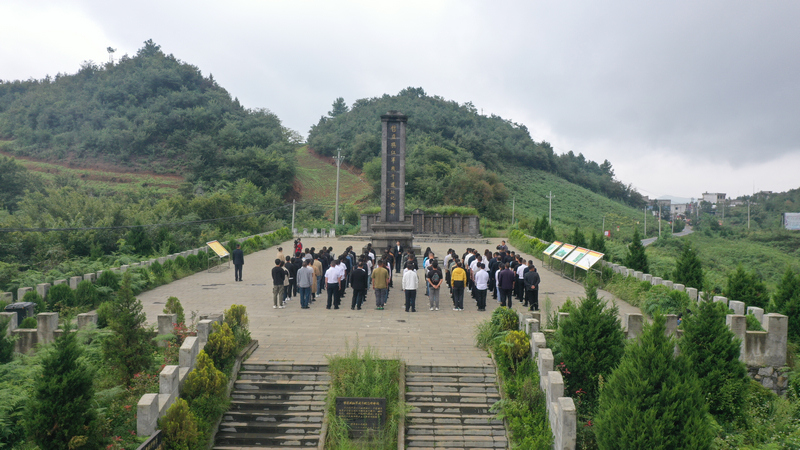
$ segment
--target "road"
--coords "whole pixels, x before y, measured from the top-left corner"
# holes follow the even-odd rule
[[[693,231],[691,227],[687,225],[686,225],[683,231],[677,233],[673,233],[673,237],[681,237],[693,233]],[[642,239],[641,241],[643,245],[643,246],[647,246],[651,244],[656,241],[659,237],[654,237],[652,238]]]

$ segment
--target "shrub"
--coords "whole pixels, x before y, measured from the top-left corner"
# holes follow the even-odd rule
[[[201,268],[200,267],[199,261],[196,255],[192,254],[191,254],[186,257],[186,261],[187,265],[191,271],[197,271]]]
[[[4,318],[0,318],[0,364],[4,364],[12,360],[14,351],[14,343],[7,334],[7,329],[11,319]]]
[[[98,318],[97,327],[100,328],[104,328],[108,326],[110,319],[113,313],[113,303],[109,301],[100,304],[97,309]]]
[[[164,314],[177,314],[177,323],[181,324],[185,324],[185,317],[184,310],[181,304],[179,298],[172,296],[167,299],[167,301],[163,311]]]
[[[198,447],[199,441],[199,435],[196,418],[190,411],[188,404],[185,400],[178,398],[170,407],[163,418],[159,419],[159,427],[162,431],[166,450],[190,450]]]
[[[47,299],[47,309],[51,311],[56,311],[66,307],[74,307],[76,301],[74,291],[66,284],[61,284],[52,287],[48,292]]]
[[[674,356],[674,339],[665,335],[665,316],[657,315],[651,324],[646,324],[642,336],[626,347],[624,356],[605,384],[600,394],[595,433],[599,449],[656,448],[687,449],[709,449],[713,436],[711,424],[699,382],[683,356]]]
[[[679,342],[681,353],[687,358],[690,367],[697,375],[710,412],[719,419],[730,422],[741,418],[745,401],[744,397],[749,379],[745,365],[739,358],[741,342],[726,325],[725,319],[728,309],[719,302],[700,302],[694,314],[688,315],[682,321],[684,333]]]
[[[755,315],[751,314],[746,314],[746,331],[765,331],[761,323]]]
[[[221,368],[225,367],[232,361],[235,356],[236,346],[234,335],[230,327],[225,322],[221,327],[216,321],[213,325],[213,331],[209,338],[204,349],[214,362],[216,366]]]
[[[212,359],[204,349],[199,352],[195,367],[187,376],[184,388],[184,393],[188,398],[193,399],[198,398],[204,395],[220,397],[224,395],[227,383],[227,378],[224,373],[217,369]]]
[[[656,314],[680,314],[685,312],[691,303],[688,295],[684,292],[674,290],[662,285],[657,285],[650,288],[644,296],[641,306],[643,312],[652,317]]]
[[[176,266],[175,265],[174,260],[168,259],[164,262],[163,266],[163,270],[164,276],[169,276],[173,278],[177,278],[176,270]]]
[[[87,306],[94,307],[99,298],[98,293],[93,283],[87,280],[83,280],[78,285],[76,291],[75,289],[76,306]]]
[[[749,273],[744,269],[742,265],[738,265],[736,270],[728,275],[725,293],[728,299],[742,301],[749,306],[764,308],[768,305],[769,298],[766,286],[760,276],[756,272]]]
[[[530,355],[530,339],[524,331],[518,330],[514,331],[509,331],[505,336],[502,346],[503,351],[512,361],[517,362]]]
[[[44,299],[35,291],[28,291],[23,297],[20,301],[23,302],[32,302],[36,304],[34,309],[36,314],[37,313],[45,312],[46,306]]]
[[[77,334],[66,331],[56,341],[54,351],[45,354],[42,361],[42,375],[36,380],[33,394],[29,404],[25,422],[28,433],[40,448],[70,450],[82,447],[89,449],[96,448],[96,414],[93,403],[93,375],[81,356],[83,352],[77,341]]]
[[[491,324],[497,332],[516,330],[518,329],[519,320],[516,311],[511,308],[505,307],[499,307],[493,311],[491,318]]]
[[[109,288],[114,291],[119,290],[119,285],[120,277],[114,272],[110,270],[104,270],[97,279],[96,284],[98,286],[104,286]]]
[[[38,326],[37,318],[29,316],[24,319],[23,320],[19,325],[18,328],[25,329],[36,329]]]
[[[175,270],[177,274],[181,276],[185,275],[189,270],[189,265],[186,260],[183,256],[177,256],[174,261]]]
[[[246,306],[242,305],[237,305],[233,304],[229,309],[224,311],[224,321],[233,329],[242,328],[247,330],[249,323],[246,310]]]
[[[206,251],[204,250],[199,250],[197,254],[198,261],[199,265],[198,269],[204,269],[207,265],[207,260],[208,256]]]
[[[158,261],[154,261],[150,266],[150,270],[157,279],[162,279],[164,276],[164,269],[162,265]]]

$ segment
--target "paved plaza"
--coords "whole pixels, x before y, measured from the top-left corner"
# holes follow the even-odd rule
[[[249,361],[290,361],[313,364],[326,363],[326,355],[342,354],[347,347],[375,347],[383,356],[402,358],[409,364],[426,365],[477,366],[490,364],[487,354],[474,346],[475,325],[489,317],[498,303],[487,296],[487,311],[479,313],[467,290],[464,300],[464,311],[453,311],[446,285],[442,288],[439,311],[430,311],[420,270],[420,288],[417,295],[417,313],[405,313],[400,274],[394,274],[394,283],[385,310],[376,310],[373,290],[368,291],[366,303],[360,311],[349,309],[352,289],[348,288],[340,310],[325,310],[325,293],[306,310],[300,308],[299,297],[295,297],[284,309],[272,309],[272,283],[270,273],[276,257],[276,247],[245,256],[242,282],[234,282],[233,267],[214,273],[203,271],[139,295],[149,323],[154,324],[168,297],[174,296],[180,299],[189,321],[192,312],[203,314],[221,312],[234,304],[246,305],[252,338],[259,341],[259,347]],[[549,297],[554,310],[568,298],[575,299],[584,295],[583,287],[542,266],[541,261],[533,259],[541,275],[540,310],[545,308],[545,297]],[[459,243],[430,243],[415,241],[423,250],[429,245],[441,262],[448,248],[454,248],[460,256],[467,247],[476,247],[482,254],[485,247],[493,250],[501,242],[499,238],[489,240],[491,244]],[[358,254],[367,241],[336,239],[303,238],[304,247],[333,246],[333,251],[337,256],[348,246],[353,246]],[[624,302],[616,300],[622,314],[640,311]],[[610,294],[600,290],[600,296],[608,300],[616,299]],[[292,247],[292,240],[282,244],[286,254]],[[523,310],[522,305],[515,301],[514,309]],[[420,266],[423,259],[418,255]]]

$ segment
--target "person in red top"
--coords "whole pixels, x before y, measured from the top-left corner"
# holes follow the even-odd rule
[[[295,242],[294,249],[295,255],[296,257],[300,257],[302,256],[303,246],[300,238],[297,238]]]

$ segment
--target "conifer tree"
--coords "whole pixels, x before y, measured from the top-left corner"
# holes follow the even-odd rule
[[[641,242],[641,239],[637,228],[634,232],[632,243],[628,247],[628,253],[625,259],[625,266],[636,271],[640,271],[644,273],[649,273],[649,267],[647,257],[645,253],[645,249]]]
[[[603,234],[597,234],[593,231],[589,246],[591,250],[597,251],[597,252],[605,254],[607,252],[605,242],[605,238]]]
[[[629,344],[619,365],[610,377],[601,391],[595,431],[599,448],[603,450],[618,449],[644,449],[696,449],[701,450],[710,448],[713,436],[706,405],[696,376],[683,356],[674,356],[674,339],[665,335],[665,317],[656,314],[651,324],[645,325],[642,336],[634,343]]]
[[[586,247],[587,245],[586,241],[585,236],[579,228],[580,227],[576,226],[574,232],[569,238],[570,243],[579,247]]]
[[[13,359],[14,347],[14,342],[7,335],[7,330],[11,319],[5,318],[0,318],[0,364],[4,364],[11,361]]]
[[[625,337],[618,316],[618,309],[615,305],[611,307],[597,297],[596,283],[589,277],[586,286],[586,296],[567,318],[559,323],[556,340],[559,344],[559,361],[564,363],[569,372],[566,377],[567,391],[572,395],[579,390],[583,390],[583,401],[593,406],[599,394],[599,377],[606,379],[618,364],[624,352]]]
[[[105,357],[110,363],[120,371],[126,383],[130,381],[135,374],[150,367],[153,363],[153,341],[154,333],[145,328],[146,319],[141,302],[134,296],[131,287],[131,276],[126,271],[115,300],[112,304],[112,313],[109,319],[109,327],[115,332],[105,340],[103,348]]]
[[[788,324],[788,335],[790,340],[794,342],[800,342],[800,275],[794,272],[791,267],[788,267],[781,279],[772,297],[772,310],[789,317]]]
[[[54,350],[43,356],[41,376],[35,381],[33,396],[28,406],[25,423],[27,431],[39,448],[63,450],[90,449],[96,448],[96,414],[92,403],[93,393],[93,375],[87,365],[80,358],[82,350],[77,341],[77,335],[66,330],[56,341]]]
[[[746,305],[755,307],[766,308],[769,298],[766,286],[760,276],[756,272],[748,273],[741,264],[740,264],[734,272],[729,274],[727,278],[727,286],[725,290],[725,294],[729,299],[734,300],[743,301]]]
[[[745,394],[749,379],[745,365],[739,359],[741,342],[726,325],[725,318],[727,310],[722,303],[702,301],[693,315],[686,316],[683,320],[684,333],[679,342],[681,352],[687,359],[691,368],[697,375],[710,412],[719,419],[730,422],[739,418],[745,403]]]
[[[699,289],[703,288],[704,277],[701,263],[695,250],[687,243],[683,247],[682,253],[676,262],[676,266],[673,275],[673,282],[683,284],[687,287],[693,287]]]

